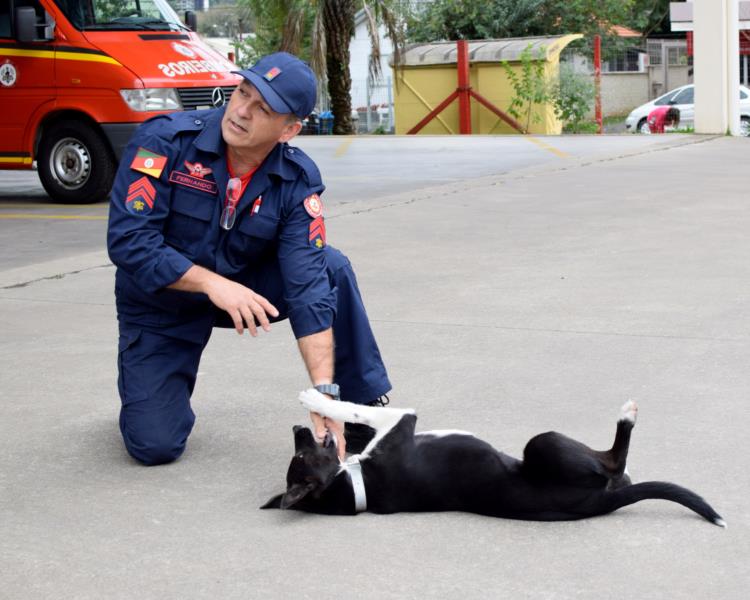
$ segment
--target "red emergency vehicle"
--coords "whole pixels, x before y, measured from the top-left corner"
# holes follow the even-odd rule
[[[86,203],[104,200],[108,195],[121,152],[139,123],[162,112],[222,106],[236,85],[235,65],[203,43],[179,18],[165,0],[0,0],[0,169],[32,169],[36,165],[42,184],[53,199],[62,202]],[[186,13],[186,21],[195,27],[195,14]]]

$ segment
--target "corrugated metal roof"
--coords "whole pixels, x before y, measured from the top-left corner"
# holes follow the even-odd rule
[[[554,55],[558,54],[573,40],[584,37],[580,34],[567,34],[569,35],[469,41],[469,62],[485,62],[518,61],[522,52],[530,45],[534,57],[541,51],[546,59],[550,59]],[[413,66],[455,64],[457,60],[457,46],[455,41],[411,45],[407,47],[402,65],[407,66]]]

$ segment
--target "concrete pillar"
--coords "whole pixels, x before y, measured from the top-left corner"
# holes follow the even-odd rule
[[[738,12],[738,0],[693,0],[695,109],[695,133],[723,134],[730,130],[733,135],[739,135],[739,58],[738,39],[739,33]]]

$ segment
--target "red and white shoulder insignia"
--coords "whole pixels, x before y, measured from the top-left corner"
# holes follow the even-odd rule
[[[317,218],[321,216],[323,212],[323,207],[322,202],[318,194],[313,194],[304,199],[304,206],[307,213],[313,218]]]

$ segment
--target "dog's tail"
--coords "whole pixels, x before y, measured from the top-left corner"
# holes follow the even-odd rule
[[[701,497],[695,493],[685,488],[672,483],[653,481],[639,483],[606,492],[603,500],[605,512],[610,512],[631,504],[648,499],[662,499],[678,503],[692,510],[710,522],[721,527],[726,527],[726,523],[718,513]]]

